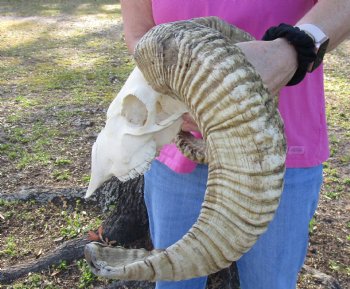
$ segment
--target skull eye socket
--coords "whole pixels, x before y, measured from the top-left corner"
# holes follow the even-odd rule
[[[170,115],[164,111],[164,109],[162,105],[158,100],[156,103],[156,123],[159,124],[163,121],[167,119]]]
[[[121,115],[125,117],[128,121],[130,123],[137,126],[144,126],[146,122],[148,113],[145,104],[138,99],[135,95],[130,94],[125,97],[123,101]]]

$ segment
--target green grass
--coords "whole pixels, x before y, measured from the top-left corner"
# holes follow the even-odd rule
[[[120,19],[120,4],[116,1],[49,1],[0,1],[0,15],[14,17],[3,19],[0,23],[0,92],[5,91],[6,98],[2,98],[0,107],[5,113],[1,120],[4,125],[7,141],[0,144],[0,154],[7,162],[15,165],[18,170],[24,170],[30,167],[46,167],[53,181],[70,180],[70,170],[52,167],[63,167],[62,163],[57,163],[56,159],[66,159],[69,148],[79,135],[71,124],[76,117],[84,118],[91,117],[83,112],[86,107],[107,107],[135,65],[128,54],[123,40],[118,37],[116,28]],[[71,17],[71,22],[61,21],[61,17]],[[117,78],[117,83],[110,81]],[[33,16],[40,18],[24,18]]]
[[[119,90],[134,66],[121,36],[121,18],[119,1],[111,0],[44,0],[32,1],[0,0],[0,114],[0,156],[2,171],[0,175],[1,191],[5,189],[7,184],[15,183],[17,189],[27,186],[86,186],[90,177],[89,161],[91,146],[96,134],[104,124],[106,109]],[[48,246],[56,246],[55,239],[62,237],[62,241],[86,234],[90,230],[95,229],[102,224],[102,216],[93,208],[87,209],[78,204],[72,206],[64,202],[59,208],[50,203],[43,206],[31,202],[19,203],[0,201],[0,212],[8,227],[0,239],[0,263],[10,266],[10,260],[21,262],[28,258],[35,258],[40,250],[49,250]],[[56,275],[44,274],[32,274],[12,284],[13,288],[90,288],[97,279],[90,271],[86,263],[69,264],[63,262],[52,269]],[[71,278],[66,287],[59,279]],[[76,272],[81,276],[70,276]]]
[[[78,288],[90,288],[90,287],[95,280],[97,280],[97,276],[92,273],[90,268],[86,261],[84,260],[79,260],[77,263],[78,266],[81,272],[81,275],[79,279],[79,283]]]
[[[350,99],[349,72],[344,63],[343,58],[348,52],[343,45],[335,51],[326,56],[325,75],[326,112],[329,128],[330,154],[331,158],[324,166],[324,195],[326,199],[333,201],[337,201],[341,198],[346,197],[349,191],[348,186],[349,182],[346,168],[350,161],[349,145],[350,141]]]
[[[1,255],[5,255],[11,257],[18,255],[17,254],[17,245],[13,236],[10,236],[6,238],[4,249],[0,251],[0,257]]]
[[[341,263],[334,260],[329,260],[329,267],[332,271],[337,272],[342,272],[342,273],[347,275],[350,276],[350,266]]]
[[[326,94],[332,94],[335,96],[329,96],[328,100],[327,113],[327,119],[330,125],[334,125],[338,128],[343,129],[349,132],[350,126],[350,115],[349,111],[350,107],[349,97],[350,93],[349,79],[349,75],[343,75],[333,71],[331,72],[326,72],[325,83],[325,88]],[[331,140],[335,138],[335,137],[331,135]]]
[[[29,275],[25,283],[19,283],[14,285],[13,288],[14,289],[30,289],[43,288],[42,285],[42,276],[39,274],[35,273]],[[58,287],[51,286],[50,285],[43,287],[46,289],[53,289]]]
[[[73,163],[72,162],[71,160],[62,158],[60,159],[56,159],[55,164],[58,166],[63,166],[69,164]]]
[[[69,180],[70,176],[71,178],[71,172],[70,174],[69,170],[56,170],[52,173],[52,177],[53,176],[55,180],[60,181],[65,180]]]
[[[46,165],[51,162],[51,156],[49,152],[49,147],[51,146],[53,138],[59,133],[55,128],[51,128],[40,122],[36,122],[30,127],[22,127],[18,125],[14,125],[6,130],[8,138],[8,142],[4,144],[0,144],[0,154],[7,156],[11,161],[15,161],[17,165],[17,168],[22,169],[34,164]]]
[[[98,218],[92,219],[88,219],[89,216],[87,212],[81,209],[80,201],[77,201],[75,207],[74,212],[70,212],[65,210],[61,212],[61,216],[64,221],[61,227],[60,232],[60,236],[70,239],[82,234],[84,234],[91,230],[98,228],[102,224],[102,220]]]
[[[97,14],[101,17],[113,17],[115,14],[120,13],[120,6],[117,1],[109,0],[110,1],[102,0],[89,1],[79,0],[61,0],[57,1],[53,0],[39,1],[30,1],[30,3],[26,0],[14,0],[8,1],[0,0],[0,11],[2,15],[7,16],[55,16],[64,14],[80,16],[81,15],[93,15]]]
[[[309,223],[309,233],[311,234],[315,231],[317,222],[314,216]]]

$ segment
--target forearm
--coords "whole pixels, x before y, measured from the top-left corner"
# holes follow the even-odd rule
[[[255,47],[245,44],[241,44],[247,46],[244,50],[250,60],[262,77],[264,82],[271,92],[276,92],[286,84],[293,75],[297,66],[297,57],[295,49],[285,42],[276,40],[274,41],[270,41],[265,45],[269,45],[268,49],[270,53],[264,55],[264,51],[260,51],[259,53],[250,52],[250,49]],[[350,0],[319,0],[319,2],[304,16],[298,21],[297,25],[309,23],[317,26],[331,39],[328,47],[328,51],[332,50],[346,38],[350,33]],[[278,56],[279,61],[274,61],[270,59],[272,54],[272,57]],[[260,50],[264,44],[256,45]],[[270,62],[274,65],[265,65]]]
[[[328,51],[332,50],[346,38],[350,33],[350,0],[319,0],[317,4],[301,19],[298,21],[297,25],[308,23],[313,24],[317,26],[330,38],[330,42],[328,47]]]
[[[121,5],[122,13],[124,28],[125,41],[128,47],[129,52],[133,53],[136,45],[140,38],[150,29],[155,25],[153,18],[151,0],[121,0]]]

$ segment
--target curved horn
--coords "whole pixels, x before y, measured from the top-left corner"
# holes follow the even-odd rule
[[[204,140],[196,138],[192,134],[187,132],[181,131],[176,137],[174,141],[179,150],[189,159],[197,162],[198,163],[208,163],[206,152],[206,145]],[[192,19],[191,22],[211,28],[212,28],[220,32],[223,36],[227,37],[229,41],[233,44],[240,42],[250,41],[254,38],[249,34],[239,29],[237,29],[233,26],[215,16],[210,17]]]
[[[92,243],[86,247],[86,256],[95,273],[108,278],[143,280],[181,280],[210,274],[228,266],[251,248],[273,217],[278,204],[283,185],[283,179],[285,168],[285,142],[282,123],[273,98],[263,85],[259,76],[246,59],[243,53],[223,34],[211,28],[216,26],[203,24],[204,20],[176,22],[155,27],[141,39],[135,51],[135,60],[145,77],[155,90],[181,100],[187,105],[198,124],[207,146],[207,159],[209,163],[209,173],[205,198],[198,220],[183,238],[165,250],[149,252],[141,249],[127,250],[120,248],[104,248]],[[230,35],[247,35],[232,26]]]
[[[234,26],[229,24],[226,22],[215,16],[211,16],[209,17],[196,18],[189,21],[191,21],[191,22],[211,28],[220,32],[223,36],[227,37],[229,41],[233,44],[241,42],[250,41],[255,39],[248,33],[242,30],[238,29]]]

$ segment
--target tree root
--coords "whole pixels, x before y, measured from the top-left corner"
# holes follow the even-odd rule
[[[31,261],[24,264],[16,265],[8,269],[0,270],[0,284],[9,284],[15,280],[16,280],[31,272],[38,272],[48,268],[49,266],[61,264],[59,263],[63,260],[66,260],[67,262],[71,262],[77,259],[83,258],[84,254],[84,248],[86,244],[91,242],[85,238],[78,238],[76,239],[67,241],[51,252],[44,256],[36,260]]]
[[[22,201],[35,200],[40,203],[51,202],[55,203],[59,205],[64,201],[74,204],[78,198],[83,202],[90,202],[95,206],[97,202],[103,210],[113,202],[115,208],[111,214],[106,218],[101,227],[94,232],[91,232],[90,236],[98,236],[101,241],[116,241],[117,245],[131,248],[140,247],[152,249],[152,243],[149,237],[147,212],[143,199],[143,176],[124,183],[119,182],[117,179],[112,179],[104,184],[96,193],[94,198],[86,200],[83,197],[85,193],[85,189],[63,189],[54,191],[47,189],[27,189],[12,195],[0,195],[0,199],[8,201]],[[90,241],[86,238],[78,238],[66,242],[45,256],[33,261],[7,269],[0,270],[0,284],[8,284],[25,275],[30,272],[37,272],[45,269],[52,265],[57,265],[63,260],[69,262],[83,258],[83,254],[84,246]],[[231,267],[209,276],[208,280],[207,289],[238,289],[239,285],[235,266],[234,263]],[[149,289],[154,289],[154,283],[149,282],[129,281],[115,281],[103,288],[108,289],[134,289],[138,288]]]
[[[106,210],[109,204],[115,205],[113,212],[106,218],[101,227],[94,232],[90,232],[90,236],[97,238],[97,240],[105,242],[115,241],[117,245],[129,248],[142,247],[150,250],[153,246],[149,236],[147,213],[143,198],[143,177],[141,177],[122,183],[114,178],[107,182],[96,192],[95,197],[88,200],[84,199],[85,189],[64,189],[58,190],[40,189],[36,188],[32,189],[27,189],[11,195],[0,195],[0,199],[4,199],[7,201],[23,201],[34,200],[41,203],[52,202],[59,205],[63,202],[74,204],[78,198],[82,202],[89,202],[94,205],[99,204],[102,210]],[[37,260],[0,271],[0,284],[7,284],[25,275],[30,272],[38,272],[54,264],[58,264],[63,260],[70,262],[83,257],[84,246],[90,241],[85,238],[78,238],[66,242],[53,251]],[[239,289],[238,274],[234,263],[232,266],[208,277],[207,289]],[[149,289],[154,289],[154,283],[149,282],[129,281],[116,281],[103,288],[108,289],[134,289],[138,288]]]
[[[9,194],[0,194],[0,200],[11,202],[17,201],[24,202],[33,200],[38,203],[43,204],[51,202],[57,205],[61,205],[63,201],[69,204],[75,204],[77,200],[83,202],[92,203],[96,203],[96,199],[88,199],[90,200],[83,199],[87,188],[64,188],[60,189],[46,188],[39,188],[25,188],[20,191]]]
[[[152,244],[149,237],[147,212],[143,199],[143,177],[141,177],[122,183],[114,178],[107,182],[98,190],[93,198],[84,199],[86,188],[80,188],[53,189],[35,188],[25,189],[20,192],[9,195],[0,194],[0,199],[8,201],[25,201],[34,200],[40,203],[52,202],[60,206],[64,202],[74,205],[78,199],[83,203],[94,206],[99,205],[104,212],[110,204],[116,205],[114,211],[106,218],[101,227],[90,234],[93,236],[98,236],[101,241],[116,241],[117,245],[129,248],[144,247],[142,248],[152,249]],[[11,268],[0,270],[0,284],[8,284],[22,277],[30,272],[38,272],[46,269],[50,266],[59,264],[64,260],[70,262],[84,257],[84,246],[91,241],[84,237],[81,237],[76,239],[67,241],[46,255],[38,259],[20,265],[16,265]],[[239,289],[239,284],[238,275],[235,262],[230,267],[208,277],[207,289]],[[304,265],[303,269],[306,274],[309,274],[325,286],[324,289],[342,289],[336,279],[308,266]],[[151,282],[129,281],[115,281],[99,289],[135,289],[139,288],[148,289],[154,289],[155,285]]]

